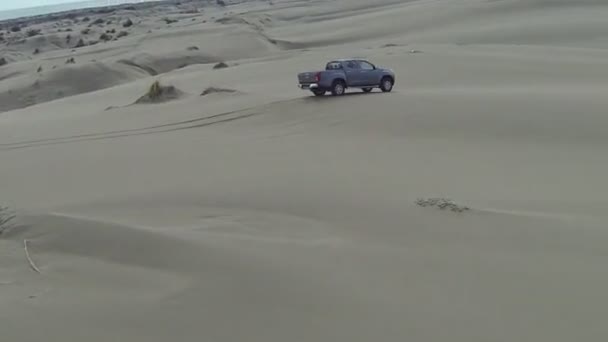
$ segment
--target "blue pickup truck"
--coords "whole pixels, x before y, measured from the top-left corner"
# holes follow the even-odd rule
[[[395,75],[393,71],[389,69],[379,68],[368,61],[361,59],[339,59],[328,62],[324,71],[319,71],[298,73],[298,84],[299,88],[310,91],[317,96],[322,96],[329,92],[335,96],[343,95],[348,88],[356,88],[361,89],[365,92],[371,92],[374,88],[378,88],[385,92],[391,92],[395,83]]]

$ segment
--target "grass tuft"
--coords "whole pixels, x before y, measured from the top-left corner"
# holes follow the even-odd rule
[[[10,229],[14,227],[14,225],[16,217],[16,213],[8,207],[0,206],[0,235],[1,235],[6,232]]]

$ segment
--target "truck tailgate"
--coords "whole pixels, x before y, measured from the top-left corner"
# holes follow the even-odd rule
[[[300,84],[307,84],[314,83],[317,81],[315,75],[316,77],[317,72],[306,72],[298,74],[298,80]]]

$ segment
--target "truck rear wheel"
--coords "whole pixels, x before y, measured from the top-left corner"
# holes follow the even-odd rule
[[[343,81],[339,80],[338,80],[333,83],[331,91],[333,96],[339,96],[344,95],[346,87],[345,83]]]

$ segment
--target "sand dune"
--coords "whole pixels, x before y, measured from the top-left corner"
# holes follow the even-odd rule
[[[608,97],[608,54],[604,18],[608,10],[603,1],[518,0],[410,1],[248,1],[223,8],[206,3],[195,13],[186,1],[104,13],[104,28],[92,25],[87,41],[133,17],[128,36],[74,50],[54,41],[70,26],[76,37],[101,15],[93,11],[89,23],[35,20],[44,33],[20,45],[0,45],[9,63],[0,67],[0,175],[0,203],[17,211],[16,226],[0,235],[0,320],[4,339],[19,341],[162,341],[173,340],[254,341],[546,341],[601,340],[606,338],[606,225]],[[315,97],[295,87],[296,72],[319,68],[331,57],[360,56],[396,71],[398,78],[393,94],[352,92],[342,97]],[[179,98],[158,104],[133,105],[155,80],[179,90]],[[431,198],[448,198],[464,212],[428,204]],[[41,43],[40,54],[31,55],[35,41]],[[227,61],[229,68],[213,69],[218,61]]]

